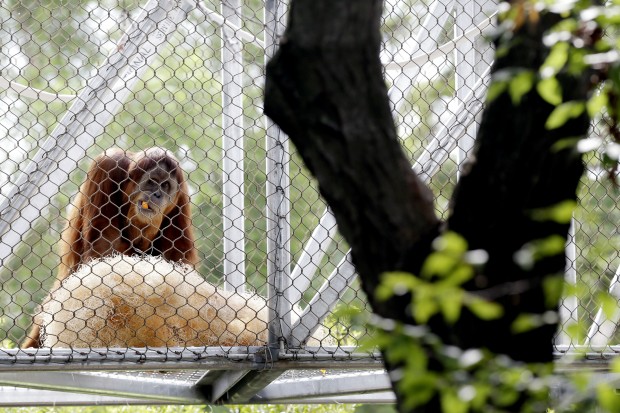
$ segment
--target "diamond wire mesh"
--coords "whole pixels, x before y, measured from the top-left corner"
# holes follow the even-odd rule
[[[0,338],[5,349],[22,344],[42,303],[46,329],[43,345],[66,347],[189,345],[265,345],[267,277],[265,138],[266,127],[261,108],[264,77],[265,34],[264,5],[258,1],[242,3],[208,4],[192,7],[148,61],[116,114],[105,103],[92,121],[102,129],[87,145],[78,133],[72,139],[72,145],[84,146],[84,155],[76,157],[66,148],[61,148],[70,163],[54,165],[39,185],[52,187],[48,205],[28,200],[26,207],[35,210],[37,216],[14,222],[5,221],[10,230],[17,229],[19,239],[9,250],[2,267]],[[4,42],[1,55],[3,82],[11,82],[0,97],[3,106],[2,197],[7,201],[20,172],[28,169],[29,161],[71,108],[76,96],[96,78],[107,76],[101,68],[130,42],[133,31],[139,28],[151,1],[111,2],[80,1],[45,4],[17,0],[0,6]],[[103,266],[122,278],[137,276],[131,283],[95,274],[91,267],[81,279],[73,275],[49,298],[61,264],[59,241],[66,227],[76,227],[77,240],[87,245],[73,246],[64,253],[76,250],[78,264],[85,260],[97,241],[88,237],[82,224],[70,222],[68,208],[81,195],[87,200],[91,194],[82,186],[93,163],[101,163],[100,153],[116,147],[129,154],[151,147],[170,149],[183,170],[191,202],[195,247],[199,254],[194,275],[201,274],[188,286],[186,274],[175,280],[175,269],[166,268],[164,274],[140,273],[132,260],[127,271],[107,263]],[[296,261],[325,208],[314,183],[295,154],[290,162],[291,233],[288,245]],[[301,311],[347,250],[341,241],[323,243],[330,253],[314,266],[322,266],[297,311]],[[239,291],[242,307],[231,308],[229,293],[223,291],[231,250],[245,254],[241,261],[232,261],[232,269],[247,276],[246,293]],[[239,332],[225,341],[220,331],[198,339],[200,329],[225,330],[240,319],[245,324],[237,329],[247,332],[251,320],[264,322],[253,334],[256,339],[242,342]],[[152,249],[141,250],[133,241],[128,248],[113,244],[104,253],[163,252]],[[93,205],[110,224],[94,228],[103,235],[117,215],[103,216],[107,204]],[[200,300],[210,286],[219,286],[215,294],[203,298],[212,311],[206,311]],[[14,89],[20,85],[28,85],[36,90],[31,97]],[[343,324],[337,319],[332,321],[334,333],[342,336]],[[133,201],[122,199],[119,214],[123,215]],[[118,183],[108,199],[127,190]],[[124,238],[131,224],[126,222],[117,237]],[[240,230],[245,238],[224,239]],[[346,294],[362,303],[354,290]],[[66,331],[59,333],[52,328],[55,323]],[[108,102],[123,99],[116,92]],[[138,332],[146,328],[151,339]],[[128,337],[122,336],[121,330],[130,329]],[[328,335],[329,327],[323,327],[321,335]],[[214,304],[214,296],[225,298]],[[129,42],[122,36],[130,32]],[[139,55],[146,56],[138,44]],[[231,219],[227,230],[224,220]],[[147,35],[144,44],[153,40]]]
[[[18,233],[18,242],[3,247],[9,251],[0,268],[0,339],[5,349],[22,344],[41,303],[47,298],[59,268],[59,241],[68,219],[67,207],[74,202],[91,164],[98,155],[113,147],[136,152],[155,146],[172,151],[187,179],[198,258],[194,285],[167,274],[141,275],[124,298],[123,307],[113,302],[85,302],[74,289],[88,284],[84,281],[65,286],[66,294],[56,301],[74,319],[73,338],[54,345],[68,347],[106,345],[106,340],[90,341],[75,338],[89,321],[100,316],[103,327],[113,319],[129,329],[131,338],[113,344],[141,345],[239,345],[239,331],[221,341],[222,330],[239,318],[241,310],[222,301],[211,306],[212,312],[203,314],[197,285],[222,287],[231,269],[245,275],[247,292],[236,296],[244,303],[250,295],[262,300],[248,318],[265,322],[261,312],[268,294],[266,224],[266,123],[261,111],[264,79],[265,32],[264,3],[246,0],[241,3],[204,3],[190,9],[147,60],[125,99],[120,92],[110,99],[120,105],[117,112],[105,114],[113,105],[102,104],[98,113],[72,140],[63,157],[39,183],[49,196],[31,198],[24,209],[35,209],[35,218],[4,223]],[[437,213],[445,218],[459,167],[475,135],[479,106],[475,94],[485,86],[480,84],[494,56],[491,47],[478,35],[493,12],[494,2],[389,0],[385,3],[383,59],[395,118],[404,149],[425,175],[437,198]],[[0,5],[1,29],[0,78],[5,86],[0,93],[0,161],[0,195],[6,203],[20,171],[28,171],[28,164],[74,103],[76,95],[97,78],[108,57],[123,52],[123,34],[139,23],[147,1],[102,1],[69,0],[44,3],[26,0],[11,0]],[[573,266],[589,287],[579,299],[577,319],[590,324],[597,310],[594,294],[607,288],[618,264],[615,232],[616,196],[596,171],[588,173],[581,188],[582,203],[575,220],[577,252]],[[288,241],[293,273],[326,209],[315,183],[293,148],[288,166],[291,234]],[[313,255],[301,269],[301,277],[310,277],[307,290],[295,292],[300,298],[298,313],[304,310],[346,256],[348,247],[338,233],[319,242],[320,254]],[[366,331],[352,329],[348,320],[329,315],[324,320],[319,311],[319,344],[356,345]],[[343,292],[335,307],[351,305],[366,309],[366,301],[355,279]],[[111,298],[122,282],[94,280],[99,293]],[[429,62],[424,55],[451,43],[451,39],[462,39]],[[175,282],[166,292],[147,284]],[[101,130],[90,141],[85,137],[93,125]],[[255,331],[253,344],[263,345],[266,338]],[[244,238],[223,240],[236,229]],[[63,325],[68,321],[53,313],[50,319]],[[118,329],[106,328],[109,336],[118,338]],[[220,328],[208,337],[198,331]],[[83,146],[83,156],[74,157],[75,149]],[[149,329],[146,335],[132,334],[141,328]],[[226,298],[229,294],[217,289],[216,296]],[[18,85],[27,85],[35,90],[21,91]],[[208,326],[195,321],[210,317]],[[228,254],[243,253],[241,261]],[[228,20],[223,30],[221,12]],[[94,337],[99,330],[90,324]]]
[[[618,225],[618,191],[610,172],[609,162],[597,150],[586,156],[586,172],[582,178],[578,194],[579,203],[574,215],[572,232],[567,249],[567,281],[572,287],[561,306],[564,315],[559,336],[566,335],[559,342],[564,350],[569,346],[585,345],[587,349],[598,351],[609,349],[615,350],[620,338],[617,327],[619,322],[618,301],[620,297],[618,289],[619,260],[617,231]],[[607,128],[603,115],[594,119],[590,133],[590,139],[608,143]]]

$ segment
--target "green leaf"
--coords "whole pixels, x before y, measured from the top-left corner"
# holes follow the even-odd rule
[[[466,240],[459,234],[453,231],[447,231],[439,237],[433,242],[433,246],[436,250],[441,251],[450,252],[456,254],[461,254],[467,251],[468,246]]]
[[[384,347],[386,355],[390,363],[397,363],[399,364],[407,360],[412,355],[411,351],[413,347],[411,338],[402,333],[402,327],[401,329],[397,329],[392,332],[392,338],[387,347]]]
[[[546,122],[545,127],[546,129],[551,130],[556,129],[564,125],[569,119],[578,117],[582,114],[585,108],[585,103],[578,101],[570,101],[561,104],[556,107],[549,116]]]
[[[414,302],[413,307],[413,314],[414,318],[417,322],[421,324],[425,324],[429,319],[439,311],[439,305],[432,297],[428,296],[424,296],[419,293]]]
[[[548,77],[553,76],[556,74],[564,67],[568,60],[569,54],[569,44],[566,42],[559,42],[552,46],[550,53],[541,67],[540,72],[543,77]]]
[[[539,327],[543,324],[540,316],[532,314],[520,314],[511,325],[511,329],[513,333],[518,334],[526,332],[534,329]]]
[[[584,60],[588,53],[586,48],[574,48],[574,47],[570,49],[569,56],[569,60],[567,65],[568,73],[575,76],[581,76],[585,70],[589,70],[588,66]]]
[[[584,282],[580,280],[580,281],[575,284],[566,283],[563,287],[564,289],[564,294],[567,296],[575,295],[576,296],[582,296],[591,293],[589,285]]]
[[[540,221],[554,221],[561,224],[565,224],[570,223],[575,209],[577,205],[576,201],[572,200],[566,200],[548,207],[533,210],[531,214],[533,220]]]
[[[441,281],[442,285],[453,287],[457,287],[463,285],[467,281],[471,279],[475,275],[472,265],[465,263],[459,265],[451,271],[445,279]]]
[[[504,93],[508,86],[508,81],[500,81],[494,80],[490,85],[488,89],[486,99],[486,103],[488,104],[492,102],[503,93]]]
[[[586,104],[588,113],[589,117],[594,119],[597,115],[601,115],[604,109],[608,104],[608,97],[607,93],[603,90],[602,90],[590,97]]]
[[[484,411],[483,408],[487,402],[487,400],[491,394],[495,390],[492,386],[487,383],[479,382],[475,382],[474,385],[476,390],[476,394],[474,398],[471,402],[472,407],[477,410],[473,411]]]
[[[406,362],[408,367],[408,371],[413,373],[420,374],[424,374],[427,370],[429,358],[427,353],[421,346],[417,345],[407,345],[407,351]]]
[[[564,332],[570,337],[572,342],[580,343],[585,339],[585,335],[584,326],[580,325],[580,323],[573,323],[568,325],[564,325],[563,328]]]
[[[426,278],[437,276],[446,277],[450,275],[462,260],[462,255],[466,252],[468,247],[465,239],[460,235],[452,231],[448,231],[433,241],[433,247],[436,251],[428,256],[424,263],[421,271],[421,275]]]
[[[375,291],[376,298],[380,301],[385,301],[395,295],[403,295],[415,289],[421,282],[412,274],[404,272],[387,272],[383,274],[382,273],[381,282]]]
[[[508,387],[509,386],[503,386],[500,390],[493,393],[493,398],[495,402],[498,406],[510,406],[514,404],[518,399],[520,395],[516,388],[512,386]]]
[[[597,398],[599,403],[602,408],[609,412],[617,412],[620,407],[620,400],[617,394],[615,389],[607,383],[602,383],[597,386]]]
[[[438,386],[438,380],[437,375],[427,371],[426,374],[404,374],[401,380],[397,383],[397,387],[401,393],[405,395],[405,407],[410,410],[429,401],[435,394],[435,390]]]
[[[393,297],[394,293],[394,291],[390,287],[385,284],[379,284],[376,289],[375,292],[375,297],[376,297],[378,301],[386,301],[392,297]]]
[[[564,253],[566,243],[566,239],[559,235],[553,235],[543,239],[536,240],[530,243],[531,246],[535,255],[536,260],[546,257],[548,257]]]
[[[615,167],[618,163],[618,159],[609,155],[607,152],[603,153],[602,162],[603,169],[610,170]]]
[[[572,381],[577,391],[584,392],[590,387],[592,380],[592,374],[584,372],[582,374],[578,374],[573,377]],[[613,369],[614,362],[619,361],[619,358],[613,358],[612,365],[612,372],[620,372]]]
[[[362,308],[352,304],[350,305],[340,305],[332,312],[332,316],[339,318],[353,318],[363,313]]]
[[[523,96],[531,90],[534,83],[534,74],[530,71],[522,71],[512,78],[510,81],[508,89],[513,105],[519,105],[521,101]]]
[[[497,303],[489,301],[483,299],[472,295],[468,295],[465,302],[470,311],[476,315],[479,318],[483,320],[491,320],[499,318],[503,315],[503,309],[501,305]]]
[[[442,412],[459,413],[465,413],[469,410],[468,403],[460,399],[454,390],[447,388],[442,392],[441,397]]]
[[[555,307],[560,300],[565,282],[561,276],[548,276],[543,279],[543,290],[545,294],[545,302],[547,307],[551,308]]]
[[[615,358],[612,359],[610,363],[610,371],[613,373],[620,373],[620,358],[615,357]]]
[[[441,296],[439,303],[442,313],[446,322],[450,324],[454,324],[460,317],[464,294],[463,290],[457,289],[449,289],[447,293]]]
[[[458,259],[451,255],[449,255],[444,253],[436,252],[429,255],[425,261],[421,270],[421,273],[423,277],[429,278],[434,275],[443,276],[447,275],[458,263]]]
[[[549,77],[539,81],[537,85],[537,90],[540,96],[547,102],[551,104],[556,106],[562,103],[562,91],[561,86],[559,82],[556,77]]]
[[[596,20],[599,25],[602,26],[608,27],[609,26],[617,26],[620,22],[620,14],[616,13],[604,13],[599,16]]]

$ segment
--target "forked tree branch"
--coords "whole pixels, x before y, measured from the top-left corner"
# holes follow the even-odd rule
[[[352,247],[353,258],[371,300],[380,275],[383,271],[410,268],[413,247],[423,240],[426,246],[436,235],[439,222],[434,213],[432,193],[411,170],[411,166],[398,141],[391,113],[379,57],[380,37],[379,26],[382,2],[378,0],[348,1],[344,0],[326,1],[299,0],[292,3],[288,26],[277,53],[268,65],[265,104],[265,112],[288,134],[311,171],[318,179],[321,192],[333,210],[341,232]],[[394,316],[395,312],[386,310],[383,316]],[[429,251],[419,251],[419,260]]]

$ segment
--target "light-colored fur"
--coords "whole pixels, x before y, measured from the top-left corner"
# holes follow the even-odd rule
[[[162,258],[115,255],[94,261],[82,266],[62,282],[51,294],[44,304],[40,315],[44,347],[144,347],[265,345],[267,338],[267,308],[265,299],[255,294],[241,294],[222,290],[205,281],[195,270],[168,261]]]

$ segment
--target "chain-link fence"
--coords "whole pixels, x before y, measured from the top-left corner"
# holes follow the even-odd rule
[[[0,8],[2,23],[2,109],[1,240],[0,338],[4,348],[39,347],[70,348],[236,346],[284,345],[288,348],[355,345],[365,331],[353,331],[348,321],[333,313],[341,305],[365,306],[343,243],[308,171],[286,141],[261,113],[265,63],[284,27],[285,4],[234,1],[212,4],[208,2],[153,0],[130,2],[75,1],[50,4],[24,1],[6,2]]]
[[[567,264],[565,277],[567,282],[567,291],[560,308],[561,327],[556,340],[556,349],[570,352],[571,348],[583,347],[588,351],[602,352],[610,350],[617,351],[617,346],[620,342],[618,327],[620,323],[620,298],[619,281],[620,271],[618,230],[619,214],[618,206],[619,197],[613,164],[605,156],[598,152],[591,152],[586,157],[586,172],[582,179],[578,194],[579,202],[573,219],[566,250]],[[593,122],[590,132],[589,142],[605,142],[610,138],[606,135],[608,128],[603,117],[597,117]],[[584,145],[590,145],[585,140]]]
[[[276,1],[228,0],[221,3],[162,0],[62,1],[46,2],[10,0],[0,4],[0,163],[0,339],[5,350],[21,346],[68,348],[244,346],[272,345],[287,350],[354,347],[368,333],[338,314],[339,306],[367,309],[344,240],[338,235],[334,218],[319,195],[315,182],[285,137],[261,114],[265,62],[273,53],[285,25],[286,5]],[[436,193],[438,214],[445,217],[459,167],[473,144],[494,51],[481,34],[494,22],[495,2],[474,0],[388,0],[385,5],[383,59],[397,131],[416,169]],[[617,193],[591,158],[592,167],[584,178],[568,252],[567,278],[578,287],[564,300],[558,350],[572,344],[614,344],[620,313],[602,310],[598,292],[617,289]],[[564,334],[575,319],[583,337],[570,339]]]

